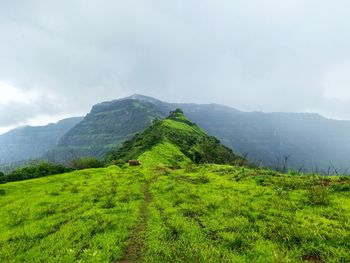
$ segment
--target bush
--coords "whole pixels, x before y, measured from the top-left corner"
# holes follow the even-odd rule
[[[17,169],[11,172],[10,174],[0,177],[0,183],[19,181],[35,178],[64,173],[72,171],[73,169],[65,167],[64,165],[45,162],[40,162],[42,163],[33,164],[23,167]]]
[[[307,193],[308,199],[309,204],[314,205],[325,205],[325,206],[330,204],[330,196],[328,191],[326,187],[321,185],[316,185],[318,186],[313,186],[310,188],[309,188]]]
[[[350,191],[350,184],[335,184],[333,185],[332,186],[332,190],[335,192],[346,192]]]
[[[70,162],[70,167],[72,167],[74,169],[80,170],[84,169],[95,168],[100,168],[104,166],[103,162],[95,158],[91,157],[85,157],[83,158],[79,158],[75,159]]]
[[[0,196],[4,196],[6,193],[7,192],[3,189],[0,189]]]

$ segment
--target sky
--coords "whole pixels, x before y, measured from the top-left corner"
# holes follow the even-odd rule
[[[53,1],[27,0],[0,0],[0,133],[21,125],[37,125],[56,121],[65,117],[85,115],[94,104],[127,96],[136,93],[151,96],[171,102],[220,103],[245,111],[286,112],[315,112],[330,118],[350,120],[350,1],[346,0],[198,0],[179,0],[175,1],[153,0],[103,0],[67,0]]]

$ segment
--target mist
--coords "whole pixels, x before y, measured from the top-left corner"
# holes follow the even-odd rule
[[[72,1],[64,0],[56,2],[38,1],[11,1],[5,0],[0,2],[0,32],[2,39],[0,46],[0,132],[19,125],[44,123],[57,120],[63,116],[76,116],[86,114],[94,103],[123,97],[136,93],[152,96],[170,102],[218,103],[247,111],[284,112],[315,112],[330,118],[350,119],[350,36],[349,1],[315,1],[290,0],[282,1],[230,1],[226,0],[212,1],[178,1],[174,2],[154,1]]]

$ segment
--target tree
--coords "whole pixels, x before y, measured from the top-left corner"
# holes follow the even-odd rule
[[[84,169],[95,168],[99,168],[104,166],[103,162],[95,158],[91,157],[85,157],[83,158],[79,158],[73,159],[70,163],[70,167],[72,167],[74,169],[80,170]]]

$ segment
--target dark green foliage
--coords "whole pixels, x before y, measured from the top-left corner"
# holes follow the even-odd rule
[[[309,204],[314,205],[323,205],[325,206],[330,204],[330,195],[328,190],[326,186],[318,185],[317,185],[309,188],[307,194]]]
[[[33,164],[23,167],[19,168],[13,171],[7,175],[0,177],[0,183],[19,181],[35,178],[43,177],[45,176],[59,174],[69,172],[73,170],[72,168],[68,168],[60,164],[55,164],[47,162],[42,162],[37,164]]]
[[[80,157],[82,158],[78,158],[74,159],[71,161],[69,166],[73,168],[74,169],[79,170],[93,168],[100,168],[104,166],[103,162],[100,160],[96,158],[92,157]]]
[[[335,192],[350,192],[350,184],[336,184],[332,185],[332,190]]]
[[[7,192],[3,189],[0,189],[0,196],[4,196],[6,193]]]
[[[209,136],[197,126],[185,117],[180,109],[171,112],[168,118],[154,123],[142,133],[138,134],[131,139],[123,143],[122,147],[112,151],[107,154],[107,161],[110,162],[121,165],[131,159],[135,159],[143,153],[161,142],[169,142],[178,147],[183,154],[196,163],[236,164],[243,159],[236,155],[228,148],[223,145],[215,137]],[[173,160],[178,164],[180,160]]]

